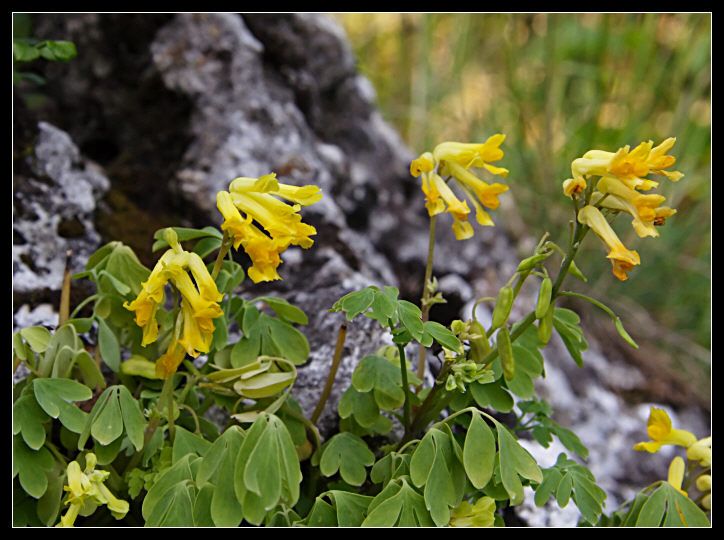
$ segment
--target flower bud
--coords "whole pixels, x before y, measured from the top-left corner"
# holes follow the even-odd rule
[[[501,361],[504,376],[507,382],[515,377],[515,365],[509,331],[507,327],[504,327],[499,330],[497,337],[497,343],[498,351]]]
[[[548,251],[550,252],[536,254],[532,256],[522,260],[519,264],[516,272],[520,273],[525,272],[531,270],[536,266],[547,259],[552,253],[552,251]]]
[[[471,333],[478,335],[479,337],[469,339],[470,347],[470,358],[477,364],[481,363],[486,356],[490,353],[491,349],[485,330],[482,324],[477,321],[471,321],[470,328]]]
[[[546,277],[542,280],[535,310],[535,315],[537,319],[542,319],[547,312],[550,305],[552,288],[552,280],[548,277]]]
[[[548,309],[543,317],[539,320],[538,325],[538,339],[542,345],[546,345],[550,340],[552,334],[553,326],[553,319],[554,309],[553,305],[549,305]]]
[[[508,286],[504,286],[499,292],[492,317],[492,330],[502,327],[506,322],[508,320],[514,299],[514,293],[512,288]]]
[[[698,490],[702,492],[711,491],[712,481],[711,475],[707,474],[702,474],[697,478],[696,482],[696,486]]]

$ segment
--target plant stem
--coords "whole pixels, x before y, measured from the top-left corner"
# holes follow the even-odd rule
[[[429,312],[431,307],[429,303],[430,297],[430,291],[429,282],[431,281],[432,275],[434,256],[436,221],[436,216],[431,216],[430,219],[428,248],[428,252],[423,289],[423,294],[421,300],[421,305],[422,319],[423,323],[429,321]],[[424,381],[426,366],[426,347],[420,343],[418,351],[417,375],[420,380]],[[422,389],[422,382],[417,390]]]
[[[441,370],[435,384],[417,412],[410,428],[403,441],[409,440],[409,438],[424,427],[426,423],[430,421],[446,407],[452,398],[453,394],[446,391],[441,383],[448,372],[446,364]],[[576,219],[572,241],[562,263],[552,289],[552,299],[556,298],[561,287],[580,246],[581,242],[588,230],[588,227],[582,226]],[[535,313],[531,312],[522,320],[511,334],[511,342],[515,341],[535,320]],[[496,347],[480,363],[485,366],[491,364],[499,355]],[[524,279],[522,275],[517,285],[521,286]]]
[[[311,422],[316,424],[322,412],[331,393],[336,375],[340,364],[345,342],[347,330],[346,324],[342,323],[339,328],[336,345],[332,362],[325,385],[319,400],[311,416]]]
[[[215,280],[220,272],[223,261],[231,246],[231,240],[230,236],[227,231],[224,231],[221,245],[215,261],[214,266],[212,270],[211,277]]]
[[[69,319],[70,305],[71,279],[70,266],[70,260],[73,252],[69,249],[66,253],[66,257],[63,280],[60,299],[59,312],[58,326],[62,325]]]
[[[69,316],[70,319],[72,319],[76,317],[76,316],[82,308],[90,302],[96,300],[101,295],[95,294],[92,295],[86,298],[79,304],[76,307]]]
[[[163,410],[164,406],[164,401],[167,412],[167,419],[169,430],[169,438],[172,443],[175,435],[175,428],[173,415],[174,407],[173,380],[173,373],[166,379],[165,379],[162,391],[158,401],[160,410]]]
[[[160,423],[160,417],[158,414],[154,414],[145,429],[143,446],[141,450],[135,453],[125,468],[123,474],[125,475],[137,466],[143,455],[145,449],[155,433]]]
[[[410,392],[408,380],[406,360],[404,348],[403,344],[398,344],[397,347],[399,352],[402,383],[405,394],[405,398],[403,411],[403,415],[405,434],[409,433],[411,425],[410,417],[411,413],[410,409],[411,407]]]

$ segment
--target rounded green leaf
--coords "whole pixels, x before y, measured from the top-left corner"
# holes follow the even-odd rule
[[[463,451],[463,462],[467,476],[475,488],[482,489],[486,486],[492,476],[493,472],[496,449],[495,446],[495,439],[491,429],[478,413],[473,413],[471,421],[466,436]]]

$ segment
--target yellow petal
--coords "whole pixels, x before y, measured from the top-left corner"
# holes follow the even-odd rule
[[[667,482],[674,487],[674,488],[685,496],[687,496],[687,493],[681,489],[684,477],[685,469],[685,462],[681,457],[677,456],[670,463]]]
[[[426,151],[417,158],[411,162],[410,167],[410,172],[413,177],[417,177],[424,173],[430,172],[434,169],[435,163],[432,153]]]

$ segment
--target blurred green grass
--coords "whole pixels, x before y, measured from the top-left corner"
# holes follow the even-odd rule
[[[423,152],[443,140],[479,141],[496,132],[507,133],[504,161],[497,163],[511,170],[508,180],[520,217],[504,207],[503,226],[522,225],[522,235],[539,236],[546,229],[558,240],[565,243],[572,212],[561,192],[561,182],[570,176],[570,162],[592,148],[615,151],[618,147],[651,139],[656,143],[669,136],[678,137],[672,154],[679,158],[675,168],[687,174],[677,185],[662,179],[659,190],[679,212],[661,230],[661,238],[638,239],[625,219],[619,219],[616,228],[625,244],[641,254],[642,263],[624,284],[613,278],[602,247],[593,239],[586,242],[579,263],[590,279],[584,290],[613,305],[635,328],[637,334],[669,348],[682,370],[697,365],[702,375],[709,370],[710,324],[710,80],[711,18],[706,14],[341,14],[334,16],[343,24],[353,44],[361,72],[373,82],[383,114],[396,128],[414,151]]]

